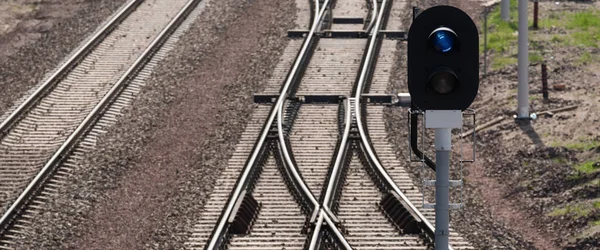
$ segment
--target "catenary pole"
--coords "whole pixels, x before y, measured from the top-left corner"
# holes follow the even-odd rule
[[[519,6],[518,41],[518,98],[517,119],[529,119],[529,97],[528,74],[528,64],[529,66],[528,56],[528,0],[519,0]]]
[[[501,18],[505,21],[509,21],[510,17],[510,0],[502,0],[501,5]]]

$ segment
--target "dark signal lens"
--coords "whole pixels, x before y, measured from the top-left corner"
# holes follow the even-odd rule
[[[446,53],[452,50],[456,46],[457,38],[456,34],[451,30],[447,28],[438,28],[432,32],[429,38],[431,44],[435,50],[442,53]]]
[[[447,94],[451,92],[455,89],[458,84],[458,80],[456,76],[456,75],[449,70],[441,70],[433,74],[430,80],[430,84],[431,86],[437,93],[442,94]]]

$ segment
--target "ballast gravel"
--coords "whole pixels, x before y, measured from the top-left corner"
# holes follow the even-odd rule
[[[286,31],[292,27],[296,11],[294,1],[242,0],[214,0],[207,3],[205,10],[178,43],[177,47],[159,66],[133,105],[116,125],[102,138],[97,151],[89,155],[56,200],[34,221],[34,229],[28,236],[24,247],[34,249],[182,249],[191,226],[199,221],[200,212],[219,174],[226,165],[253,109],[253,94],[259,91],[272,72],[286,44]]]
[[[88,35],[94,32],[103,21],[122,5],[126,0],[97,0],[93,1],[55,0],[47,1],[28,1],[28,3],[37,5],[36,10],[25,16],[21,16],[22,21],[14,30],[0,37],[0,100],[0,115],[2,115],[33,87],[42,81],[46,75],[55,69],[64,58],[82,43]]]

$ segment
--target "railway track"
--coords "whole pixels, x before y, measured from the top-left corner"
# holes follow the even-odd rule
[[[214,189],[186,245],[190,249],[426,249],[432,246],[434,210],[422,208],[422,196],[388,142],[383,117],[383,105],[377,104],[377,100],[385,100],[388,83],[398,40],[388,39],[403,33],[391,29],[399,29],[406,2],[398,0],[366,1],[358,0],[340,0],[333,3],[326,0],[311,2],[312,14],[307,13],[307,8],[299,8],[299,16],[313,16],[309,30],[301,30],[306,24],[298,24],[298,29],[291,32],[295,38],[291,39],[264,93],[254,96],[257,102],[255,112],[226,168],[217,181]],[[450,249],[472,249],[469,243],[451,230]],[[304,0],[298,0],[299,6],[306,6]]]
[[[31,220],[58,191],[72,172],[79,167],[80,160],[94,148],[97,138],[116,122],[121,110],[131,103],[159,61],[164,58],[191,23],[193,18],[199,14],[199,5],[204,5],[198,0],[179,0],[157,1],[132,0],[126,4],[91,37],[25,99],[3,117],[0,127],[0,199],[3,215],[0,221],[0,249],[18,249],[20,240],[31,227]]]

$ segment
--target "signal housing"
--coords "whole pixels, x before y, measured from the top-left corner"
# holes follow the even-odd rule
[[[411,25],[408,36],[408,83],[413,105],[423,110],[464,110],[468,108],[477,95],[479,84],[479,40],[477,27],[471,18],[460,9],[450,6],[435,6],[420,13]],[[439,44],[445,49],[451,43],[451,48],[445,52],[440,50],[440,46],[434,46],[434,39],[438,39]],[[431,82],[433,80],[443,81],[434,88]],[[435,38],[435,31],[446,32]]]

